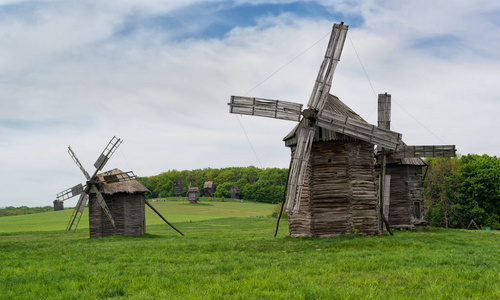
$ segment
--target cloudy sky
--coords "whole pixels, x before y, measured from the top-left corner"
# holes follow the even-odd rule
[[[150,0],[74,1],[58,0],[34,1],[0,0],[0,206],[51,206],[56,193],[83,181],[84,177],[67,153],[67,145],[71,146],[86,169],[93,173],[93,164],[113,135],[125,140],[106,167],[132,171],[141,176],[149,176],[173,169],[219,168],[233,166],[288,167],[290,154],[281,139],[295,126],[294,122],[229,114],[227,103],[231,95],[243,95],[286,100],[306,104],[325,50],[332,23],[344,21],[349,27],[348,38],[333,80],[332,92],[369,122],[376,123],[377,93],[389,92],[393,98],[392,129],[402,133],[407,144],[456,144],[460,154],[476,153],[500,156],[500,139],[497,133],[500,123],[500,1],[367,1],[345,0],[285,1]],[[65,205],[76,205],[76,197]]]

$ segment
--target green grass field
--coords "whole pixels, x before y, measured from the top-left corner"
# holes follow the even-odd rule
[[[355,299],[363,298],[406,299],[451,299],[458,298],[491,299],[500,298],[500,232],[434,229],[416,232],[398,231],[395,236],[363,237],[354,235],[325,239],[287,237],[287,223],[283,221],[278,238],[272,238],[276,219],[268,218],[274,205],[246,202],[225,202],[209,201],[196,205],[170,201],[153,203],[155,207],[186,236],[179,235],[147,208],[147,234],[141,238],[115,237],[88,239],[88,217],[83,218],[76,233],[64,232],[71,210],[0,218],[0,299],[82,299],[87,298],[188,299]]]

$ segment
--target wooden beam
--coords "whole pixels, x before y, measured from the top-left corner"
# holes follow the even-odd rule
[[[237,96],[231,96],[231,100],[228,104],[230,107],[230,113],[236,114],[251,115],[272,118],[294,121],[300,121],[302,110],[302,104],[279,100],[275,100],[260,98]]]
[[[396,132],[379,128],[364,121],[358,120],[342,115],[334,113],[330,111],[323,111],[318,118],[318,125],[324,128],[332,130],[336,132],[378,145],[391,150],[395,150],[399,145],[401,138],[401,134]]]
[[[392,157],[398,159],[404,158],[423,157],[456,157],[456,150],[455,145],[417,145],[409,146],[405,145],[400,147],[397,151],[391,154]]]

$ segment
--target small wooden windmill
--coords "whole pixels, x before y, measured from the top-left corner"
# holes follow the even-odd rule
[[[329,94],[334,71],[341,55],[347,32],[348,26],[342,24],[334,24],[327,49],[306,109],[302,111],[302,105],[291,102],[258,98],[231,96],[230,113],[268,117],[299,122],[293,133],[292,156],[287,183],[286,209],[289,213],[290,236],[313,236],[324,237],[357,231],[361,234],[371,235],[380,233],[378,198],[374,174],[374,161],[373,144],[394,150],[398,147],[401,134],[380,128],[367,123],[349,109],[335,97]],[[335,143],[342,140],[355,140],[359,145],[346,146],[341,143],[337,148],[346,159],[338,162],[340,166],[339,171],[346,180],[338,187],[345,192],[340,198],[330,197],[332,188],[331,178],[315,178],[316,175],[322,176],[319,170],[326,167],[315,163],[316,154],[329,149],[320,143]],[[318,141],[313,145],[316,136],[324,132],[322,129],[339,136],[338,141]],[[355,197],[358,192],[356,184],[369,185],[371,190],[370,196],[363,199]],[[358,183],[350,174],[357,174],[357,166],[368,169],[368,173],[358,172],[360,176]],[[338,163],[333,156],[327,163]],[[335,216],[335,211],[342,211],[340,215]],[[350,169],[351,162],[355,167]],[[315,198],[314,195],[324,195]],[[334,109],[327,109],[333,105]]]
[[[422,168],[427,165],[420,157],[454,157],[456,153],[455,145],[439,145],[409,146],[401,141],[399,151],[393,152],[380,149],[377,154],[378,162],[377,166],[380,180],[380,190],[384,215],[388,220],[391,227],[399,229],[413,229],[426,225],[424,212],[423,183]],[[391,117],[391,95],[386,93],[378,95],[378,126],[384,129],[390,129]]]
[[[203,190],[203,197],[213,197],[214,195],[215,189],[214,185],[212,181],[207,181],[204,183]]]
[[[173,183],[174,187],[174,193],[175,197],[182,197],[182,193],[183,189],[182,182],[180,179],[178,179]]]
[[[175,230],[182,234],[145,200],[144,194],[150,191],[137,180],[133,172],[122,172],[116,169],[100,174],[99,173],[122,142],[119,138],[113,137],[103,151],[94,165],[96,169],[91,177],[82,166],[72,149],[68,146],[68,152],[74,161],[83,173],[87,180],[85,185],[79,184],[56,195],[58,201],[64,201],[79,195],[80,197],[67,226],[67,230],[76,230],[88,201],[89,203],[89,224],[91,237],[100,237],[113,235],[139,236],[145,233],[145,215],[144,204],[148,205],[152,209],[169,225]]]

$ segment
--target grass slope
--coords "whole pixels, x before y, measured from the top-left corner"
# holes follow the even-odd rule
[[[396,232],[395,236],[370,237],[348,236],[326,239],[301,238],[297,239],[287,237],[285,221],[278,237],[273,239],[275,220],[264,216],[272,211],[272,206],[252,203],[218,202],[192,206],[174,202],[156,202],[155,206],[163,209],[162,213],[187,235],[181,236],[162,223],[148,224],[146,235],[140,238],[116,237],[88,239],[88,231],[80,227],[75,234],[59,230],[50,232],[50,226],[45,227],[45,231],[6,232],[4,223],[0,225],[0,294],[2,299],[38,299],[42,298],[67,299],[99,298],[178,299],[329,299],[390,298],[394,299],[465,298],[490,299],[500,298],[500,234],[495,231],[476,231],[436,229],[423,232]],[[174,222],[177,211],[186,213],[190,218]],[[5,217],[20,226],[19,217]],[[47,219],[58,219],[51,213],[44,213]],[[240,213],[248,214],[243,217],[233,216]]]
[[[166,198],[170,201],[160,202],[150,202],[170,223],[196,221],[230,217],[263,216],[270,214],[274,206],[269,204],[246,201],[241,202],[233,200],[218,201],[214,198],[204,198],[197,204],[190,204],[186,201],[178,201],[178,198]],[[32,231],[65,230],[65,229],[74,209],[66,209],[62,211],[15,216],[5,217],[0,217],[0,233]],[[163,220],[154,212],[148,207],[146,207],[146,222],[147,226],[157,224],[165,224]],[[89,227],[88,214],[88,209],[86,209],[82,217],[78,226],[78,230],[83,230],[87,232]]]

